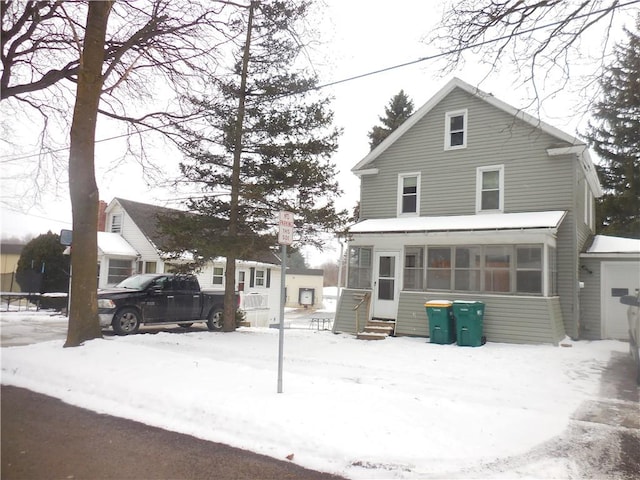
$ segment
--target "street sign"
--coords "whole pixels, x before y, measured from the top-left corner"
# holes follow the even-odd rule
[[[279,228],[278,243],[281,245],[291,245],[293,239],[294,217],[292,212],[284,211],[279,211]]]
[[[66,246],[70,246],[72,243],[72,230],[70,230],[62,229],[60,235],[60,241],[61,245]]]

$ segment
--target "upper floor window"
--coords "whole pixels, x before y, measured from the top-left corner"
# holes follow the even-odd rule
[[[504,207],[504,168],[501,164],[496,166],[478,167],[477,172],[476,212],[495,211],[503,212]]]
[[[445,150],[466,148],[467,142],[467,109],[445,113]]]
[[[120,214],[115,214],[111,216],[111,227],[110,229],[111,233],[121,233],[122,231],[122,213],[118,213]]]
[[[401,174],[398,178],[398,215],[418,215],[419,198],[420,174]]]

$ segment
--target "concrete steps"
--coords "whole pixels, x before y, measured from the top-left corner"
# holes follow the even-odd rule
[[[372,319],[368,321],[366,326],[363,331],[357,334],[357,338],[361,340],[382,340],[389,336],[394,334],[395,326],[395,320],[390,320]]]

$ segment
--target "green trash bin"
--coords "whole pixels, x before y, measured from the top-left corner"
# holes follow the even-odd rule
[[[457,300],[453,302],[453,309],[456,325],[457,344],[460,346],[472,346],[474,347],[483,345],[486,341],[486,337],[483,336],[483,321],[485,305],[482,301],[463,301]]]
[[[452,308],[452,302],[441,300],[428,301],[424,304],[426,311],[429,323],[430,343],[443,344],[450,344],[455,342],[456,336],[453,311]]]

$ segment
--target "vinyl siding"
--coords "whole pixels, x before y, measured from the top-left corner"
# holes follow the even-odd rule
[[[355,334],[358,331],[362,331],[366,325],[368,318],[370,308],[366,307],[371,304],[366,302],[357,311],[353,309],[360,303],[360,297],[367,293],[371,294],[371,290],[364,290],[350,289],[344,288],[338,301],[333,329],[334,334],[339,332]],[[358,326],[356,329],[356,322]]]
[[[580,258],[580,281],[584,282],[584,288],[580,290],[580,338],[588,340],[598,340],[602,338],[601,312],[601,259],[585,258]]]
[[[402,292],[400,296],[400,302],[396,327],[396,335],[429,336],[429,327],[424,302],[431,300],[455,300],[482,301],[485,305],[485,314],[483,320],[483,333],[489,342],[519,343],[526,344],[557,344],[564,336],[564,330],[561,311],[558,297],[519,297],[477,295],[471,296],[452,293]]]
[[[408,172],[422,172],[420,211],[421,216],[474,214],[476,210],[476,169],[481,166],[504,165],[505,212],[563,209],[568,210],[574,207],[572,187],[575,181],[574,170],[578,167],[574,156],[549,157],[546,150],[551,147],[566,146],[557,139],[536,129],[477,98],[459,89],[455,90],[368,166],[379,170],[379,174],[363,176],[361,180],[361,218],[387,218],[396,216],[397,200],[397,174]],[[444,122],[446,111],[468,109],[468,148],[444,151]]]

